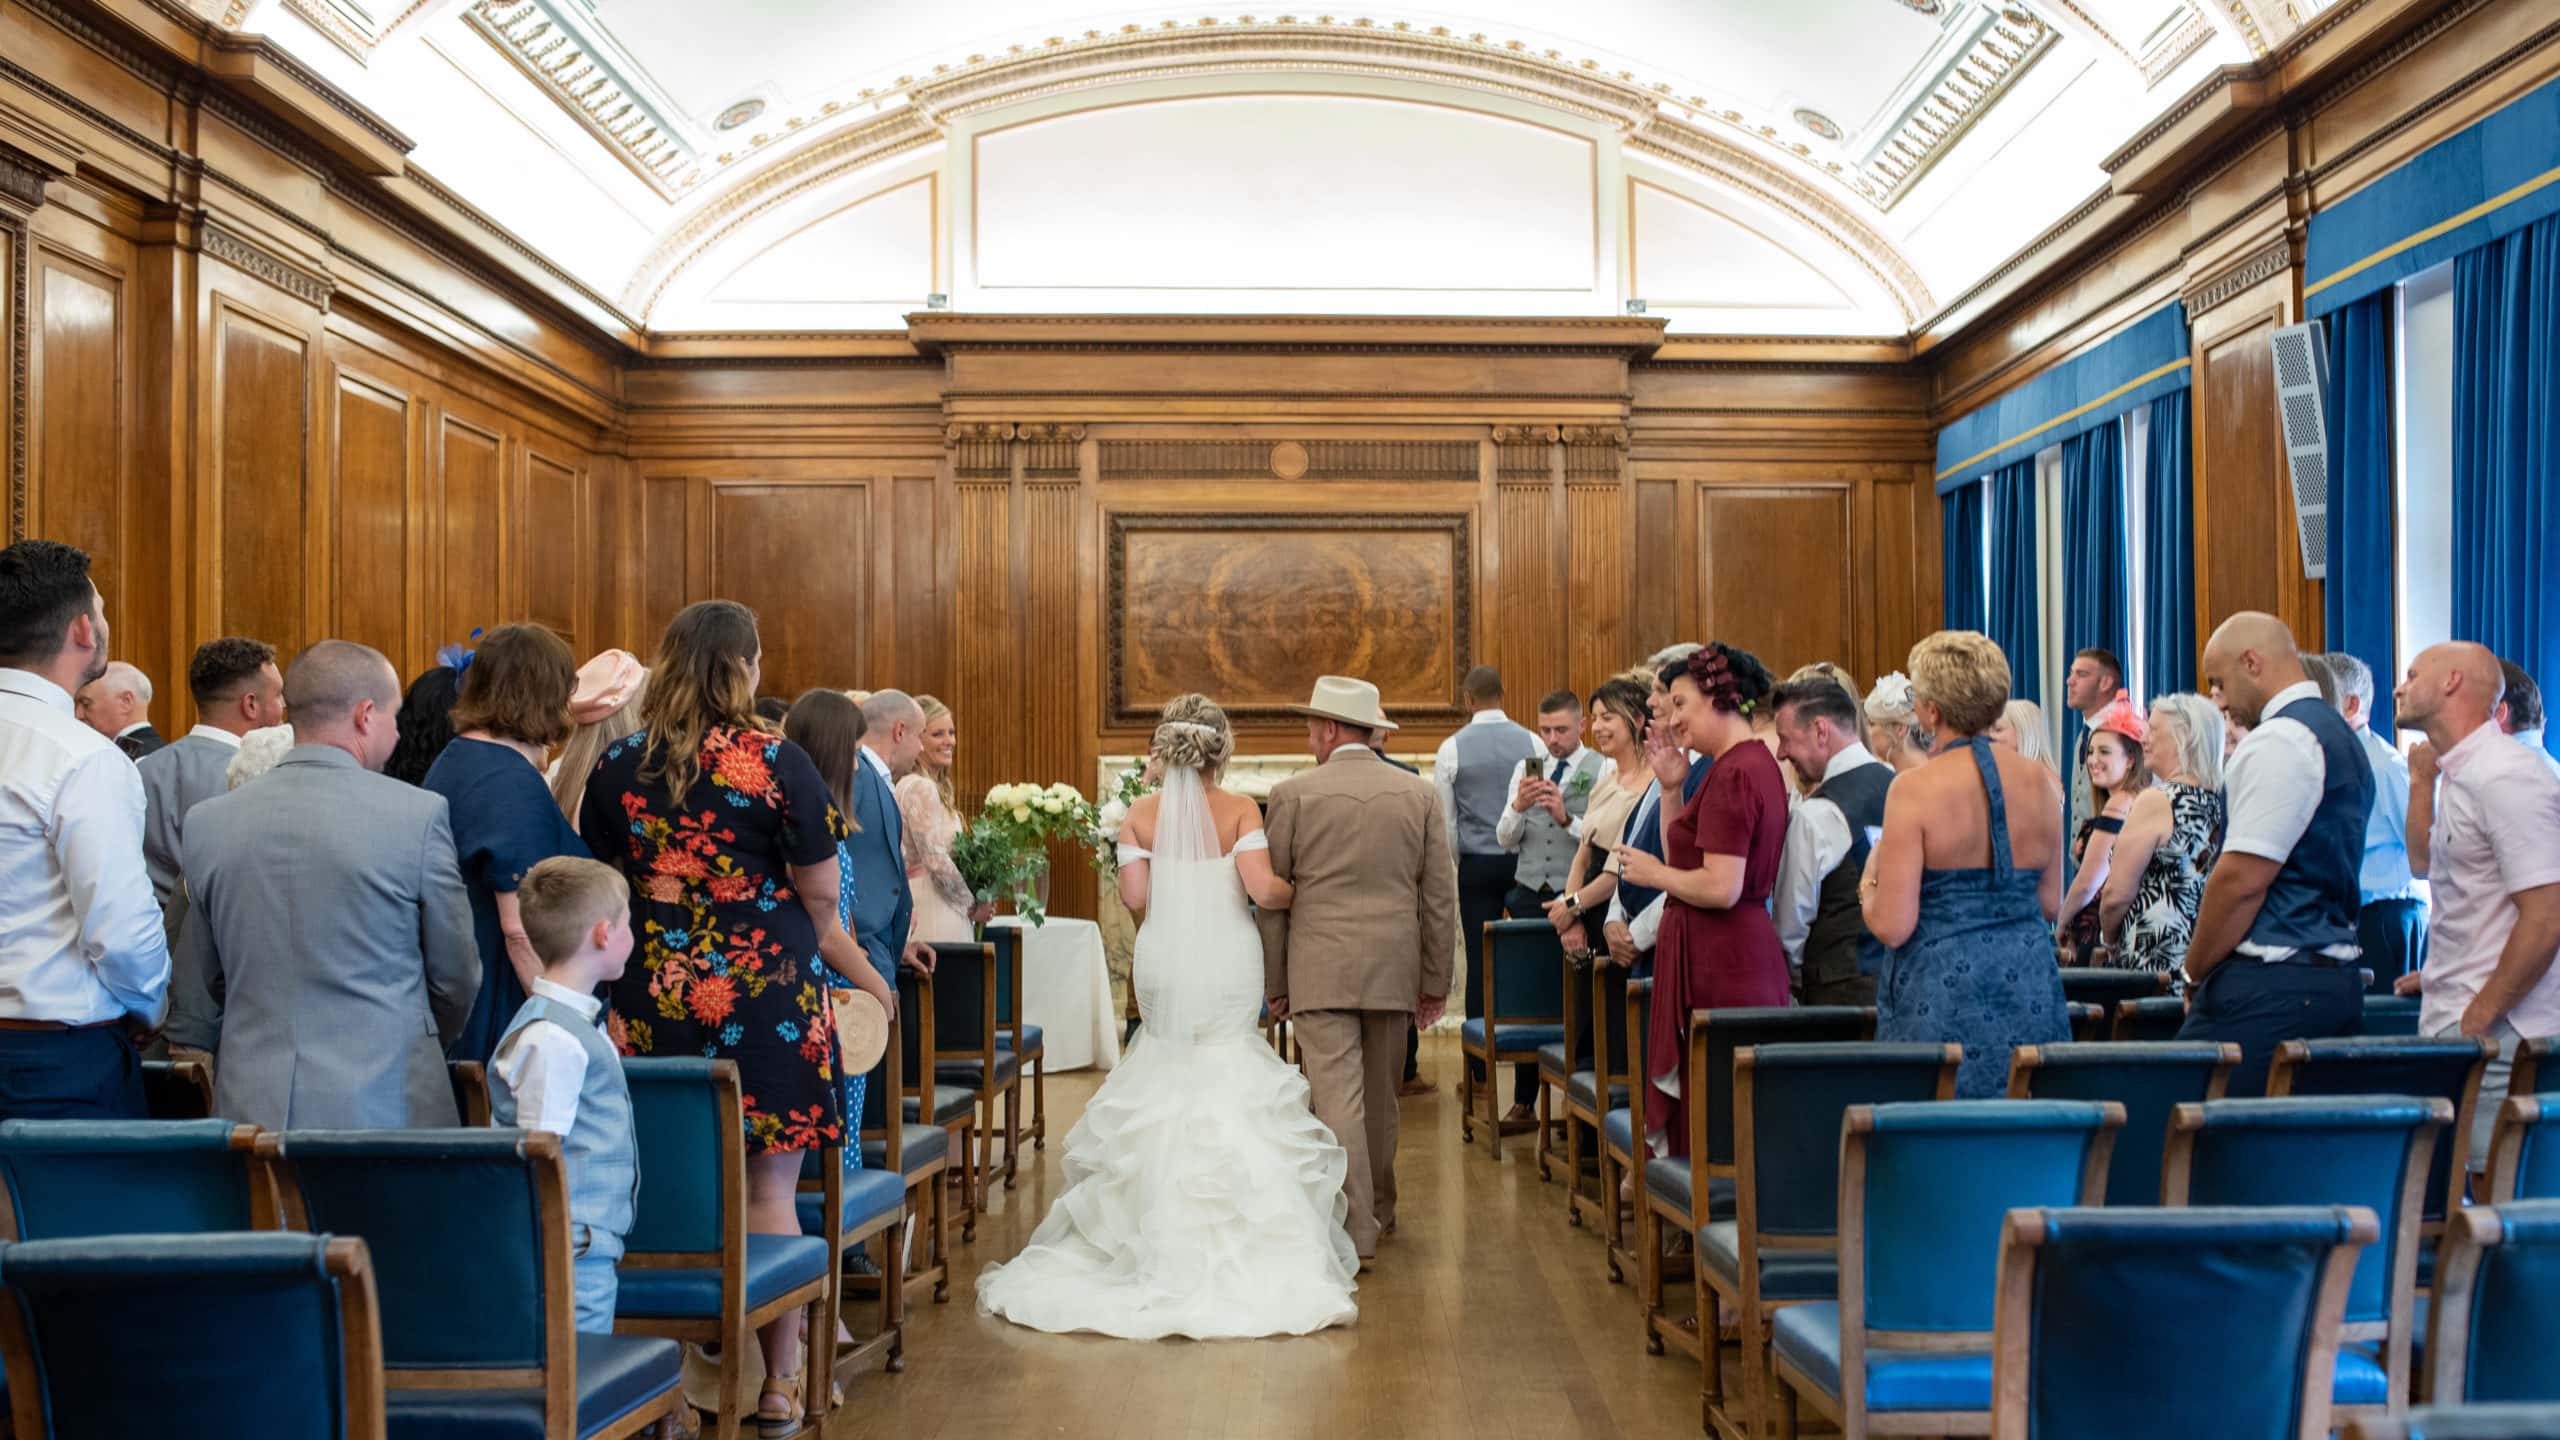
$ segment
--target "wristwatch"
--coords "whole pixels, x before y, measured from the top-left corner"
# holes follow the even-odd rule
[[[1569,892],[1565,898],[1565,902],[1568,912],[1577,915],[1581,914],[1583,907],[1578,892]]]

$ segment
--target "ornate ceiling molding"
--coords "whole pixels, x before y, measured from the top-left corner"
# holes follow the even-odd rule
[[[487,40],[661,198],[671,200],[704,177],[699,140],[637,64],[575,0],[476,0],[463,15],[466,24]],[[291,3],[320,3],[316,0],[287,0]]]
[[[1890,210],[1949,152],[1962,137],[2058,40],[2058,32],[2031,12],[2014,6],[1970,12],[1959,46],[1948,55],[1938,73],[1920,87],[1869,145],[1850,184],[1880,209]]]
[[[740,150],[711,157],[710,169],[736,165],[794,130],[821,125],[814,137],[707,197],[645,257],[621,295],[622,307],[646,321],[676,276],[738,229],[842,176],[946,138],[952,121],[1063,93],[1150,81],[1271,72],[1342,74],[1460,89],[1497,96],[1616,128],[1635,150],[1739,189],[1821,234],[1881,283],[1910,321],[1935,307],[1916,271],[1857,210],[1860,198],[1878,204],[1892,190],[1842,161],[1821,161],[1784,116],[1763,124],[1697,96],[1675,97],[1669,84],[1641,84],[1630,72],[1603,72],[1596,63],[1436,26],[1281,16],[1273,19],[1130,25],[939,67],[925,79],[901,76],[895,91],[863,91],[851,102],[832,100],[745,138]],[[1999,77],[1967,59],[1940,85],[1950,104],[1986,105],[2055,33],[2039,25],[2034,49],[2008,41]],[[1934,156],[1961,134],[1961,116],[1921,119],[1903,153]],[[511,0],[481,0],[482,11]]]

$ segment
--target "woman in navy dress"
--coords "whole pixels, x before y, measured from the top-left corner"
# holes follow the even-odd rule
[[[1916,645],[1907,661],[1918,719],[1933,738],[1933,759],[1894,780],[1860,893],[1869,932],[1890,950],[1879,981],[1877,1038],[1886,1041],[1958,1042],[1965,1049],[1956,1090],[1961,1098],[2003,1095],[2013,1047],[2068,1040],[2067,1017],[2049,926],[2061,898],[2061,801],[2056,780],[2043,766],[1985,737],[2007,701],[2010,672],[1999,647],[1976,631],[1940,631]]]
[[[471,901],[482,964],[481,989],[469,1020],[449,1051],[451,1059],[487,1062],[542,969],[517,916],[516,892],[524,874],[544,858],[589,855],[545,785],[542,764],[547,750],[568,738],[575,668],[565,644],[549,630],[536,625],[509,625],[488,632],[465,666],[453,718],[456,734],[425,772],[422,786],[446,799],[461,872]]]

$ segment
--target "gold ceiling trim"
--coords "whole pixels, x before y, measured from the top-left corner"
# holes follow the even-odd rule
[[[1128,26],[943,68],[923,81],[903,76],[894,92],[865,92],[853,106],[829,100],[818,113],[832,127],[764,168],[744,174],[664,235],[638,267],[620,301],[645,323],[675,278],[737,230],[841,176],[945,138],[951,121],[1059,94],[1159,80],[1271,72],[1354,75],[1493,95],[1616,128],[1630,148],[1731,185],[1821,233],[1882,285],[1910,321],[1935,309],[1927,286],[1898,250],[1853,209],[1853,195],[1869,199],[1866,177],[1843,162],[1816,163],[1810,147],[1697,97],[1675,98],[1667,85],[1640,86],[1628,72],[1603,73],[1594,61],[1566,62],[1556,53],[1430,28],[1358,20],[1303,23],[1286,16],[1267,21]],[[773,142],[776,131],[762,131],[711,163],[727,166]],[[775,128],[788,135],[810,123],[794,116]]]

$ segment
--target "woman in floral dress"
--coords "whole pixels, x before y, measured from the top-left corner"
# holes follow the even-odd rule
[[[610,1032],[625,1055],[722,1057],[736,1062],[743,1088],[750,1231],[798,1236],[795,1196],[805,1152],[842,1140],[834,1028],[819,965],[886,990],[839,920],[837,846],[845,821],[805,751],[762,726],[754,711],[762,650],[754,615],[731,601],[688,606],[668,627],[642,709],[640,730],[607,748],[582,796],[579,831],[598,856],[629,877],[638,947],[630,967],[610,988]],[[796,1310],[762,1331],[767,1377],[758,1418],[781,1423],[798,1417],[800,1318]]]

